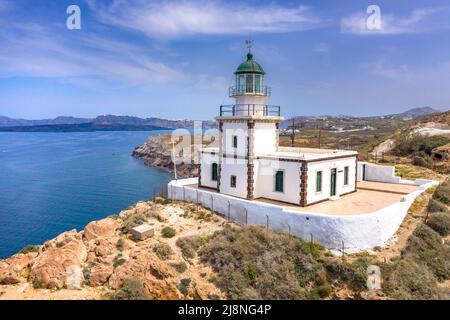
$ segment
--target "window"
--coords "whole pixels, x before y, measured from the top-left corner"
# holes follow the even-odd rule
[[[211,180],[213,181],[217,181],[218,179],[218,165],[217,163],[213,163],[212,166],[212,175]]]
[[[280,192],[284,192],[284,171],[277,171],[275,174],[275,191]]]
[[[255,92],[258,93],[262,93],[261,76],[262,75],[255,75]]]
[[[232,188],[236,188],[236,177],[235,175],[231,175],[230,180],[230,185]]]
[[[254,89],[253,91],[253,75],[246,75],[246,93],[253,93]]]
[[[232,146],[233,148],[237,148],[238,141],[238,137],[236,136],[232,136]]]
[[[318,171],[316,174],[316,192],[321,192],[322,190],[322,171]]]
[[[349,183],[348,179],[349,177],[349,167],[347,166],[345,167],[344,168],[344,185],[348,185]]]
[[[245,85],[245,79],[243,75],[239,75],[238,78],[238,82],[237,87],[238,85],[237,92],[239,94],[243,94],[244,92],[244,87],[245,89],[244,83]]]

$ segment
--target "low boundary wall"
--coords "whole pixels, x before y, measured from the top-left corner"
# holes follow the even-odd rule
[[[336,250],[344,250],[348,252],[356,252],[376,246],[382,246],[396,231],[402,222],[415,198],[428,188],[438,184],[438,181],[426,180],[410,181],[414,184],[419,185],[419,189],[402,197],[401,201],[393,204],[371,213],[342,216],[288,210],[280,206],[247,200],[188,186],[198,183],[198,178],[190,178],[188,179],[174,180],[168,183],[168,198],[173,199],[198,203],[240,224],[255,224],[264,225],[275,231],[288,233],[308,241],[312,239],[325,247]]]

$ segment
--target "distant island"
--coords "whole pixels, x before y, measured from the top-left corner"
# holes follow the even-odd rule
[[[132,116],[102,115],[93,118],[80,118],[68,116],[62,116],[52,119],[33,120],[19,119],[15,119],[4,116],[0,116],[0,132],[82,132],[105,131],[139,131],[166,130],[182,128],[192,128],[194,125],[194,120],[176,120],[164,119],[155,117],[143,118]],[[315,126],[315,120],[349,120],[353,121],[358,119],[367,121],[381,118],[385,120],[409,120],[433,114],[443,112],[429,107],[412,108],[401,113],[387,115],[360,117],[341,115],[333,116],[329,115],[317,116],[295,116],[283,121],[280,128],[285,129],[290,126],[292,121],[303,123],[309,123],[306,127],[311,126]],[[218,128],[214,120],[201,121],[204,129]]]

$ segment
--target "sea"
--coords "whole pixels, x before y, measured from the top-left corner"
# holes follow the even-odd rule
[[[133,149],[147,140],[148,136],[168,133],[168,131],[110,131],[106,132],[76,132],[66,133],[0,132],[0,258],[7,258],[29,244],[40,244],[65,231],[73,229],[82,230],[87,223],[114,214],[141,200],[147,200],[152,197],[154,191],[164,185],[173,178],[173,174],[145,166],[143,162],[131,156]]]

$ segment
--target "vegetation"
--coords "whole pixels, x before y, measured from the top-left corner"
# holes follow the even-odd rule
[[[443,203],[447,205],[450,205],[450,186],[447,184],[443,184],[436,188],[436,190],[434,194],[433,195],[433,199],[434,199]]]
[[[201,246],[205,243],[205,239],[199,236],[188,236],[190,237],[185,237],[177,239],[176,245],[181,249],[183,257],[186,259],[191,259],[195,257],[197,252]]]
[[[396,156],[408,156],[412,155],[423,158],[425,162],[429,159],[426,158],[432,155],[432,151],[435,148],[444,145],[450,142],[450,138],[447,138],[443,136],[424,136],[420,134],[416,133],[411,134],[410,132],[406,131],[398,136],[395,142],[392,150]]]
[[[427,207],[428,212],[447,212],[448,210],[447,206],[443,203],[439,201],[434,199],[430,199],[430,200]]]
[[[164,227],[161,232],[163,237],[167,238],[171,238],[175,236],[176,234],[176,230],[174,228],[170,227]]]
[[[282,233],[276,233],[261,226],[249,226],[239,229],[227,226],[222,230],[215,233],[209,243],[202,247],[198,253],[202,261],[209,264],[218,276],[210,279],[232,299],[317,299],[327,297],[332,291],[330,281],[344,282],[348,280],[357,289],[364,287],[367,279],[366,274],[367,260],[359,260],[355,263],[340,262],[338,258],[327,255],[322,247],[315,243],[309,243]]]
[[[187,293],[187,291],[191,283],[191,279],[189,278],[183,278],[185,279],[181,279],[180,282],[177,287],[182,294],[186,295]]]
[[[450,234],[450,213],[446,212],[435,212],[437,213],[432,213],[429,217],[427,221],[427,225],[442,236],[446,236]]]
[[[186,264],[187,263],[182,262],[177,263],[173,264],[173,267],[176,269],[178,273],[184,273],[187,269],[188,268]]]
[[[41,246],[35,245],[28,245],[26,246],[19,251],[19,253],[25,254],[33,252],[38,252],[40,247]]]
[[[162,260],[166,260],[170,258],[173,253],[172,249],[171,248],[168,244],[163,243],[159,243],[154,245],[153,250],[158,257]]]
[[[125,217],[125,218],[121,226],[121,232],[124,234],[128,233],[130,230],[137,226],[142,224],[146,221],[146,217],[144,214],[140,213],[134,213]]]
[[[119,239],[116,244],[116,248],[120,251],[123,251],[124,250],[125,242],[123,238],[119,238]]]
[[[118,255],[114,257],[113,262],[113,264],[114,268],[115,268],[124,264],[126,261],[123,257],[122,259],[122,254],[118,254]]]
[[[106,296],[111,300],[150,300],[151,298],[147,293],[142,283],[138,280],[134,278],[125,279],[120,289],[113,293]]]
[[[41,280],[40,280],[36,278],[35,278],[32,283],[33,284],[33,288],[38,289],[42,288],[42,284]]]

